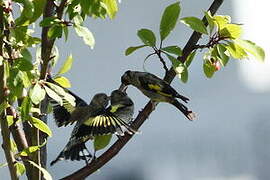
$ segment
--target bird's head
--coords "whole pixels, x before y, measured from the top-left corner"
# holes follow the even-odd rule
[[[126,90],[127,86],[131,84],[132,75],[132,71],[129,70],[127,71],[122,75],[121,79],[121,83],[122,83],[119,89],[119,90],[124,91]]]
[[[109,103],[110,97],[108,96],[104,93],[99,93],[97,94],[93,97],[93,98],[90,103],[91,105],[98,106],[103,108],[107,108],[106,107]]]

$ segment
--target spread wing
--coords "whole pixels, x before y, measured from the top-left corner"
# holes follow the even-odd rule
[[[71,105],[71,104],[64,99],[63,100],[63,106],[62,106],[52,99],[50,99],[50,103],[52,104],[53,109],[53,113],[55,121],[58,127],[65,126],[69,124],[73,124],[74,122],[74,120],[70,120],[71,114],[77,107],[83,107],[87,106],[87,103],[82,99],[81,98],[70,91],[67,92],[72,95],[75,99],[76,106]]]

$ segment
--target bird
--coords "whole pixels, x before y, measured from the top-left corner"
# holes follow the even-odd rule
[[[133,119],[134,109],[134,104],[132,100],[127,94],[127,93],[120,90],[113,90],[115,91],[112,91],[110,98],[111,96],[110,102],[111,100],[111,105],[109,111],[113,113],[113,115],[120,119],[124,121],[125,123],[130,124]],[[121,134],[121,129],[120,132],[117,128],[118,134]],[[136,133],[136,131],[133,131],[133,133]],[[124,128],[126,127],[121,127]],[[131,130],[133,130],[132,128]],[[129,132],[128,130],[127,132]]]
[[[84,150],[88,151],[88,156],[92,157],[91,153],[86,148],[85,143],[89,140],[93,140],[96,136],[100,136],[110,134],[115,134],[119,136],[123,136],[126,132],[130,134],[136,133],[136,131],[130,127],[128,123],[129,123],[132,118],[134,111],[134,105],[131,99],[127,95],[126,93],[116,90],[111,93],[111,104],[108,108],[104,108],[107,106],[105,98],[101,98],[95,95],[89,106],[82,107],[78,107],[72,112],[70,117],[70,121],[77,121],[77,122],[71,134],[71,136],[67,144],[57,157],[56,159],[51,162],[51,166],[60,160],[66,159],[75,160],[79,160],[83,159],[88,163],[86,159],[87,156],[84,154]],[[81,157],[80,152],[83,152]],[[95,152],[94,155],[95,158]]]
[[[169,103],[173,105],[178,109],[191,121],[195,119],[196,117],[195,113],[190,110],[183,104],[176,99],[178,98],[185,102],[186,104],[189,100],[190,99],[178,93],[178,92],[165,81],[161,79],[155,75],[147,72],[143,72],[127,70],[121,77],[121,83],[120,89],[123,89],[129,85],[133,85],[134,86],[142,92],[142,93],[153,101],[158,102],[164,102]]]
[[[93,139],[93,136],[82,128],[81,129],[82,122],[87,114],[88,113],[91,117],[91,113],[94,117],[94,115],[104,111],[109,103],[109,97],[104,93],[99,93],[95,95],[94,96],[89,105],[81,106],[76,107],[73,113],[69,113],[69,112],[65,107],[61,106],[60,105],[57,109],[57,113],[61,114],[61,110],[68,115],[63,117],[65,118],[69,118],[66,122],[71,122],[69,120],[70,118],[78,120],[71,134],[71,136],[68,142],[64,148],[57,157],[57,158],[50,163],[51,167],[53,165],[60,160],[66,159],[75,160],[79,160],[83,159],[86,160],[86,155],[84,154],[84,150],[88,151],[88,156],[92,157],[91,153],[88,150],[85,145],[85,144],[88,140]],[[83,156],[80,155],[80,152],[82,152]]]

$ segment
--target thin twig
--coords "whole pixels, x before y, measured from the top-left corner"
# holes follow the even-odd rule
[[[95,172],[113,158],[125,145],[132,137],[132,136],[126,134],[121,140],[118,140],[105,152],[94,161],[84,167],[73,173],[61,179],[64,180],[68,180],[83,179]],[[142,125],[149,116],[154,109],[154,108],[156,104],[152,104],[150,100],[145,107],[143,109],[138,115],[132,124],[132,128],[137,129]],[[192,52],[193,48],[197,43],[201,36],[201,34],[197,32],[193,32],[193,33],[190,38],[183,50],[183,54],[182,56],[177,58],[183,62],[187,59],[188,55]],[[210,14],[215,14],[216,12],[223,2],[223,0],[214,0],[214,1],[208,10],[212,13]],[[164,78],[164,80],[168,82],[169,84],[173,80],[176,75],[176,74],[172,67],[166,74]],[[205,17],[203,18],[205,25],[207,25],[206,19]]]

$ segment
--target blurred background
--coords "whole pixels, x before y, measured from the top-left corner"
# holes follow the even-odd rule
[[[266,59],[264,64],[258,63],[254,60],[231,60],[227,67],[216,73],[212,79],[208,79],[204,76],[202,68],[202,56],[198,55],[191,66],[188,83],[184,84],[176,78],[171,85],[181,93],[191,99],[188,106],[199,115],[195,122],[188,121],[176,108],[167,104],[160,104],[140,129],[142,133],[134,137],[113,160],[87,179],[96,180],[184,180],[265,180],[270,178],[269,166],[270,158],[270,123],[269,119],[270,81],[270,63],[267,56],[270,52],[268,31],[269,25],[268,14],[269,2],[265,0],[257,1],[247,0],[227,1],[223,3],[217,14],[231,15],[233,22],[242,23],[245,33],[243,38],[251,40],[263,47],[266,53]],[[130,46],[141,44],[136,35],[138,29],[148,28],[158,33],[160,19],[164,8],[176,0],[141,0],[133,1],[123,0],[119,6],[119,12],[114,20],[100,20],[88,19],[88,27],[94,34],[96,41],[96,45],[93,51],[86,44],[72,32],[67,44],[61,40],[56,43],[61,55],[56,71],[71,52],[75,60],[72,69],[67,75],[73,84],[71,90],[77,93],[88,102],[96,92],[102,92],[109,93],[120,86],[120,77],[127,69],[143,71],[143,60],[150,49],[142,49],[127,57],[124,54],[125,49]],[[58,129],[50,115],[48,122],[53,131],[53,137],[48,139],[48,162],[54,159],[65,145],[70,135],[72,127]],[[211,4],[212,0],[199,1],[195,0],[181,0],[182,9],[181,17],[188,16],[202,17],[204,12]],[[61,161],[48,169],[55,180],[67,175],[84,166],[84,162]],[[192,32],[186,27],[179,23],[164,44],[184,46]],[[128,92],[135,102],[136,114],[149,100],[136,89],[130,86]],[[151,58],[146,64],[146,69],[151,72],[163,78],[164,72],[162,66],[156,58]],[[3,179],[8,179],[9,175],[6,168],[1,168],[0,173]],[[4,161],[2,148],[0,160]]]

